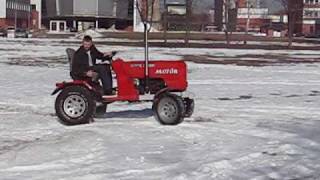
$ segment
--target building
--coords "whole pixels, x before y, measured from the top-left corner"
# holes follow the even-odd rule
[[[303,18],[302,33],[306,35],[320,35],[320,1],[318,0],[300,0],[303,1],[303,14],[302,16]]]
[[[231,5],[228,16],[230,24],[231,24],[231,30],[236,31],[245,31],[247,27],[247,23],[249,18],[250,20],[249,27],[249,31],[253,31],[258,32],[260,31],[260,27],[269,22],[270,22],[270,18],[268,17],[269,13],[269,12],[268,8],[262,8],[260,5],[260,0],[249,0],[247,4],[247,0],[231,0]],[[226,0],[215,0],[215,17],[214,21],[218,31],[222,31],[224,28],[225,11],[224,2]]]
[[[25,29],[30,28],[31,19],[32,17],[31,11],[30,0],[0,0],[0,7],[4,7],[0,9],[0,27],[3,28],[12,27],[19,28],[23,28]]]
[[[31,24],[34,28],[32,29],[34,29],[37,28],[35,29],[41,28],[42,21],[41,20],[42,14],[41,9],[42,7],[41,2],[43,1],[39,0],[31,0],[31,4],[32,8],[31,7],[32,13],[32,20]],[[33,23],[37,23],[37,25],[35,24]]]
[[[42,0],[42,19],[43,23],[46,27],[52,31],[66,31],[70,29],[84,30],[90,28],[108,28],[114,24],[119,28],[125,28],[128,26],[132,26],[133,22],[133,0],[69,0]]]
[[[245,31],[247,27],[247,22],[249,18],[249,25],[248,30],[251,31],[258,32],[260,31],[260,27],[266,24],[270,23],[271,20],[269,16],[269,10],[270,9],[261,7],[261,5],[260,0],[238,0],[238,10],[237,25],[237,29],[240,31]]]

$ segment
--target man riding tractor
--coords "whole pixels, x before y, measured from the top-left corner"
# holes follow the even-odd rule
[[[99,79],[101,80],[103,87],[104,96],[105,95],[111,95],[112,93],[112,76],[111,71],[110,64],[97,64],[96,61],[98,59],[110,58],[112,55],[112,53],[103,53],[97,50],[97,49],[94,45],[91,37],[89,36],[84,36],[82,43],[82,45],[75,53],[73,59],[71,75],[75,80],[81,80],[86,78]]]
[[[70,63],[72,81],[57,83],[56,88],[52,95],[60,92],[56,99],[55,104],[56,113],[62,123],[68,125],[78,125],[92,122],[94,118],[97,114],[106,114],[107,105],[112,103],[121,101],[134,102],[149,101],[153,103],[152,108],[155,117],[162,125],[176,125],[181,123],[187,117],[191,117],[194,109],[194,101],[188,97],[183,97],[183,92],[187,90],[188,85],[187,78],[187,66],[185,62],[180,60],[170,61],[171,60],[149,61],[148,59],[137,61],[118,59],[112,60],[116,52],[108,53],[102,53],[97,50],[93,44],[90,36],[85,36],[83,40],[82,45],[76,52],[72,49],[67,49],[68,58]],[[112,78],[110,66],[111,65],[116,78],[117,84],[113,91],[112,84]],[[98,64],[95,59],[109,60],[110,64]],[[101,79],[102,87],[97,79]]]

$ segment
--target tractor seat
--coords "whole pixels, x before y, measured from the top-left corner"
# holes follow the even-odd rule
[[[67,48],[66,51],[69,64],[70,71],[70,75],[73,80],[77,79],[72,73],[72,66],[74,58],[75,52],[76,52],[75,50],[71,48]]]

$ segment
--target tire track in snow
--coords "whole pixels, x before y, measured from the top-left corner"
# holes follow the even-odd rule
[[[51,116],[55,116],[55,113],[51,113],[43,110],[41,109],[46,109],[49,107],[31,104],[19,103],[14,103],[12,104],[8,102],[0,102],[0,114],[12,114],[27,113],[31,113],[36,115]]]

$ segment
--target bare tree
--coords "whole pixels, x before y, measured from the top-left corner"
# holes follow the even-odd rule
[[[247,44],[247,40],[249,32],[250,25],[251,15],[251,10],[254,6],[254,2],[251,0],[246,0],[247,14],[246,26],[245,33],[246,36],[245,37],[244,44]]]
[[[192,8],[193,0],[186,0],[186,31],[185,42],[187,46],[189,44],[190,34],[190,23],[192,16]]]
[[[227,45],[231,44],[230,43],[229,30],[229,12],[230,0],[224,0],[224,30],[226,38]]]
[[[279,0],[283,7],[288,17],[288,47],[291,48],[292,46],[294,35],[293,37],[295,26],[295,22],[297,21],[297,17],[299,13],[299,11],[301,11],[303,7],[303,5],[299,3],[294,1],[295,0]]]
[[[141,20],[144,24],[147,23],[148,23],[152,24],[153,20],[154,13],[154,9],[156,0],[136,0],[136,6],[140,16]],[[159,2],[158,0],[157,2]],[[149,29],[150,31],[150,28]]]
[[[224,0],[224,30],[226,38],[227,45],[229,46],[230,44],[230,35],[232,35],[233,30],[232,26],[237,24],[235,23],[237,22],[233,22],[230,16],[233,13],[229,13],[233,10],[236,14],[234,15],[237,16],[237,13],[236,0]],[[232,18],[236,19],[238,18],[234,17]]]
[[[160,0],[155,0],[153,4],[153,13],[152,15],[154,23],[155,21],[154,25],[155,29],[160,30],[161,28],[161,15],[160,4]]]

